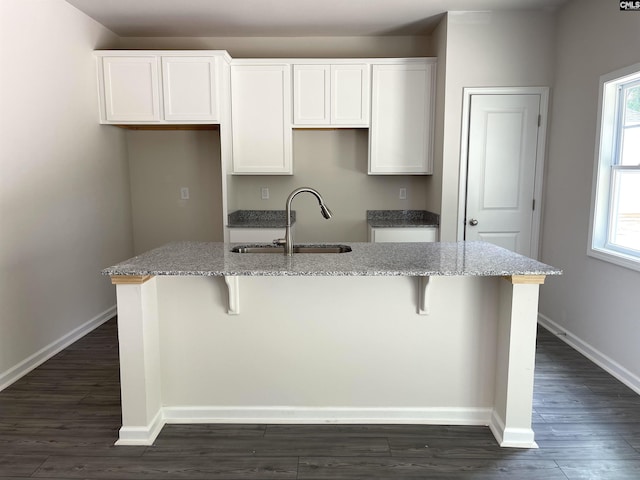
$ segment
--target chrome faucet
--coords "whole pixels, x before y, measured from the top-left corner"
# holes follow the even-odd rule
[[[286,203],[286,223],[285,238],[273,241],[279,245],[284,245],[284,254],[287,256],[293,256],[293,241],[291,229],[291,205],[294,197],[301,193],[307,192],[313,194],[319,202],[321,213],[325,219],[331,219],[332,214],[328,207],[324,203],[323,199],[319,192],[312,188],[308,187],[303,187],[295,190],[288,196]]]

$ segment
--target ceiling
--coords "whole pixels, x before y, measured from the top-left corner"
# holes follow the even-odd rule
[[[555,9],[567,0],[65,0],[118,35],[124,37],[205,37],[360,36],[393,35],[423,35],[431,33],[445,11],[467,11]]]

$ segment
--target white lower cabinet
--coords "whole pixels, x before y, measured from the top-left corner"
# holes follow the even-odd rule
[[[242,62],[231,66],[232,149],[233,153],[233,174],[292,174],[291,84],[291,68],[289,64],[254,64]]]
[[[267,243],[271,244],[276,239],[284,238],[285,228],[229,228],[229,242],[234,243]]]
[[[379,228],[369,227],[369,241],[374,243],[395,242],[438,242],[438,227],[399,227]]]

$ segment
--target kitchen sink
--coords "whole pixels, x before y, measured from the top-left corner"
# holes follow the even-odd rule
[[[334,254],[352,252],[351,246],[338,244],[336,245],[321,244],[319,245],[294,245],[293,250],[294,254],[302,254],[307,253],[311,254],[326,253],[330,253]],[[236,253],[269,253],[284,254],[284,247],[282,246],[262,244],[264,245],[244,245],[233,247],[231,252]]]

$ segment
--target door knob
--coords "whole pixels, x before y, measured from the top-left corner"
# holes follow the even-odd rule
[[[474,226],[478,225],[478,220],[474,219],[470,219],[468,223],[469,223],[470,226]]]

